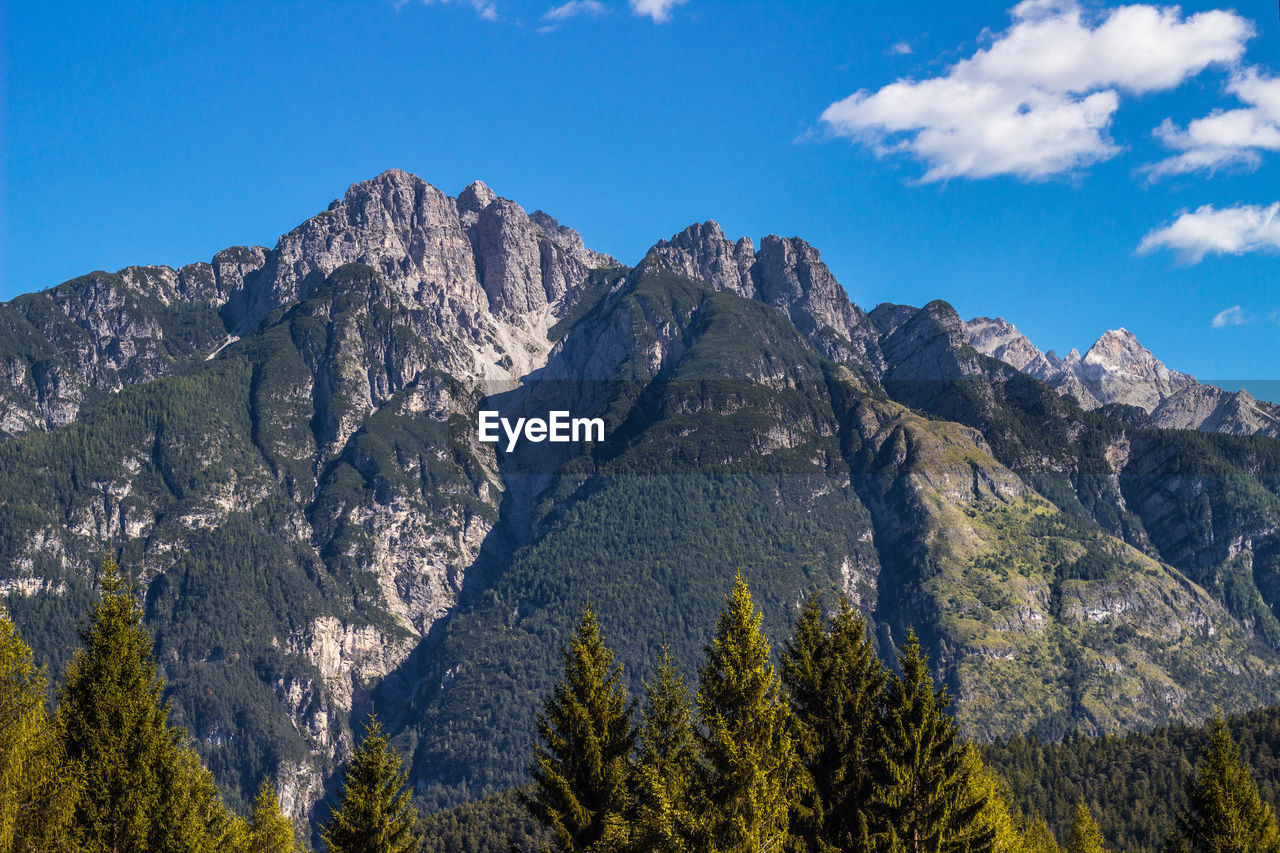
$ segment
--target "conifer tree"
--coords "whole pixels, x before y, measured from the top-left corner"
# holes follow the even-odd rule
[[[865,808],[871,793],[870,761],[878,739],[880,721],[878,713],[886,675],[868,635],[865,623],[844,597],[829,625],[824,621],[818,596],[812,595],[805,605],[782,659],[782,680],[789,693],[795,742],[804,772],[803,785],[793,810],[792,829],[810,851],[862,851],[869,835],[869,821]]]
[[[961,799],[962,803],[982,803],[981,807],[975,819],[975,836],[980,837],[990,836],[992,840],[991,853],[1026,853],[1023,840],[1012,815],[1009,804],[1010,796],[1006,785],[997,775],[983,764],[976,748],[971,743],[964,746],[964,771],[968,777],[967,790]]]
[[[1075,806],[1064,849],[1064,853],[1107,853],[1104,838],[1086,803],[1081,798]]]
[[[647,700],[640,727],[637,760],[634,776],[635,804],[634,849],[659,853],[689,853],[697,849],[696,817],[693,802],[694,775],[697,769],[698,753],[688,692],[665,645],[660,658],[656,683],[647,685]]]
[[[1263,802],[1221,715],[1216,715],[1210,725],[1210,737],[1195,777],[1188,786],[1188,804],[1178,819],[1177,826],[1184,848],[1196,853],[1277,853],[1280,849],[1280,835],[1272,809]],[[1179,848],[1175,840],[1170,849]]]
[[[634,705],[628,702],[621,671],[604,642],[592,608],[585,606],[573,639],[563,653],[564,673],[539,715],[537,724],[540,743],[536,748],[531,791],[520,798],[531,814],[552,832],[554,850],[567,852],[623,850],[631,834],[627,818],[630,808],[628,785],[631,773],[630,758],[638,735],[632,720]]]
[[[151,637],[144,625],[140,604],[122,579],[115,559],[107,559],[100,572],[101,599],[92,609],[87,626],[80,632],[83,645],[74,655],[59,693],[57,718],[67,757],[79,766],[84,785],[75,810],[75,820],[86,850],[95,853],[190,853],[217,849],[232,830],[232,822],[200,762],[183,743],[183,734],[167,725],[168,705],[162,701],[163,683],[153,658]]]
[[[0,853],[24,853],[38,851],[68,851],[76,849],[73,820],[75,803],[79,793],[79,781],[72,766],[66,762],[61,742],[46,707],[47,676],[43,667],[36,667],[31,650],[20,638],[6,610],[0,606]]]
[[[1061,849],[1044,819],[1038,818],[1024,825],[1021,832],[1022,846],[1023,853],[1062,853]]]
[[[263,779],[252,806],[244,843],[242,847],[244,853],[302,853],[302,848],[296,838],[294,824],[281,810],[276,788],[270,781]]]
[[[994,833],[978,820],[986,802],[975,793],[956,725],[947,712],[949,700],[945,686],[935,691],[924,653],[913,630],[898,659],[902,674],[891,677],[886,700],[884,743],[877,756],[876,808],[882,836],[890,844],[900,844],[907,853],[988,853],[994,845]]]
[[[696,706],[704,730],[700,736],[705,763],[701,771],[702,815],[706,851],[748,853],[778,850],[790,845],[789,814],[799,786],[801,770],[789,727],[789,714],[778,677],[770,663],[770,649],[761,631],[762,616],[756,611],[745,580],[739,574],[719,620],[700,677]]]
[[[184,731],[170,731],[177,743],[168,761],[162,765],[161,776],[160,818],[156,820],[153,833],[155,849],[188,853],[221,853],[241,850],[248,832],[244,821],[225,807],[212,774],[202,764],[197,754],[187,741],[188,737]]]
[[[401,759],[384,734],[380,724],[374,716],[366,725],[360,742],[343,775],[339,807],[333,811],[321,832],[328,853],[407,853],[418,850],[421,843],[417,825],[417,812],[410,802],[410,793],[405,787],[407,776]]]

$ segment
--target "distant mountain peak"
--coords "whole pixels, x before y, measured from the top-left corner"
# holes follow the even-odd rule
[[[1000,318],[976,317],[965,324],[967,338],[974,348],[1050,384],[1062,394],[1072,396],[1086,410],[1113,404],[1133,405],[1152,416],[1152,424],[1166,428],[1195,429],[1236,434],[1280,434],[1280,407],[1198,382],[1194,376],[1170,369],[1124,327],[1104,331],[1083,356],[1074,348],[1061,360],[1051,351],[1045,355],[1011,324]]]

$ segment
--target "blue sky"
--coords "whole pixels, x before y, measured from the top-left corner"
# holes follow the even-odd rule
[[[204,260],[228,244],[266,244],[323,208],[350,184],[394,166],[414,172],[453,195],[476,177],[529,209],[542,208],[580,231],[589,245],[634,263],[652,243],[696,220],[715,218],[731,236],[800,235],[814,244],[859,305],[948,299],[965,316],[1004,315],[1045,349],[1085,348],[1106,328],[1126,326],[1171,366],[1214,380],[1280,378],[1280,82],[1280,36],[1274,4],[1231,7],[1198,1],[1178,7],[1054,2],[937,4],[712,0],[451,0],[85,4],[17,1],[3,5],[3,184],[0,188],[0,297],[9,298],[95,269]]]

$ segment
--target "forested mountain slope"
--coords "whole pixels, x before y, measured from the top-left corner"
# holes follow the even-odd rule
[[[524,781],[536,702],[556,676],[557,656],[583,600],[591,600],[633,680],[645,676],[659,637],[687,670],[699,656],[734,573],[748,576],[775,640],[785,632],[810,589],[843,591],[867,615],[886,660],[913,625],[956,697],[959,723],[976,738],[1140,727],[1262,705],[1280,689],[1280,549],[1280,440],[1156,429],[1081,407],[1034,377],[975,350],[950,305],[856,307],[811,247],[797,238],[731,242],[710,222],[658,243],[632,268],[584,247],[577,233],[474,184],[452,199],[410,174],[392,171],[360,184],[269,249],[227,249],[210,264],[93,274],[1,306],[0,588],[24,635],[55,670],[65,663],[99,556],[113,546],[144,596],[175,709],[222,782],[250,796],[265,772],[282,773],[287,807],[310,809],[351,745],[351,729],[374,705],[413,761],[412,782],[429,808],[504,790]],[[562,410],[606,421],[603,443],[494,445],[476,440],[480,408],[514,418]]]

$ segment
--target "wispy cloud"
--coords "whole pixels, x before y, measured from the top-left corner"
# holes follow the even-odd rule
[[[1012,26],[993,36],[990,46],[951,66],[946,75],[917,81],[906,77],[873,92],[862,90],[828,107],[820,119],[831,133],[871,145],[879,155],[907,153],[928,165],[923,182],[1004,175],[1037,179],[1068,172],[1114,156],[1120,149],[1108,135],[1122,95],[1173,89],[1208,66],[1237,62],[1254,31],[1251,22],[1232,12],[1212,10],[1184,17],[1178,7],[1121,6],[1088,16],[1072,0],[1026,0],[1011,9]]]
[[[913,53],[913,49],[910,43],[906,41],[898,41],[890,47],[890,53],[898,55],[909,55]]]
[[[543,21],[559,22],[578,17],[586,17],[599,18],[609,13],[610,9],[598,0],[569,0],[563,4],[553,7],[542,15]]]
[[[1180,152],[1147,168],[1151,178],[1202,171],[1212,172],[1225,167],[1257,168],[1262,152],[1280,152],[1280,79],[1253,67],[1233,76],[1225,91],[1247,106],[1228,110],[1217,110],[1180,128],[1168,119],[1155,131],[1155,136],[1168,147]]]
[[[688,2],[688,0],[630,0],[630,8],[635,15],[650,18],[656,23],[663,23],[669,21],[672,16],[672,10],[676,7]]]
[[[1183,212],[1173,223],[1148,233],[1138,248],[1140,254],[1162,249],[1175,250],[1186,262],[1197,263],[1210,253],[1240,255],[1245,253],[1270,250],[1280,250],[1280,201],[1269,206],[1245,205],[1217,209],[1210,205],[1203,206],[1192,212]]]
[[[448,5],[457,4],[470,6],[482,19],[489,21],[497,21],[501,19],[496,4],[493,0],[420,0],[425,5]],[[407,4],[408,0],[396,0],[394,7],[398,11]]]
[[[1219,312],[1215,315],[1211,322],[1211,328],[1218,329],[1234,326],[1241,326],[1246,325],[1252,320],[1245,313],[1240,305],[1236,305]]]

